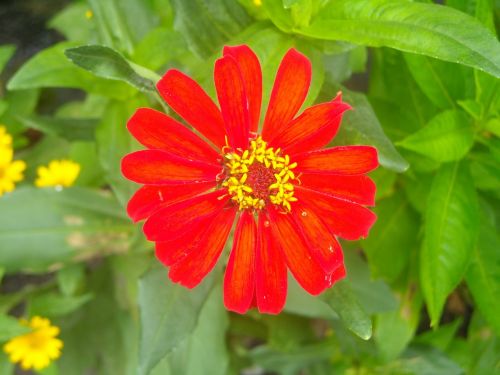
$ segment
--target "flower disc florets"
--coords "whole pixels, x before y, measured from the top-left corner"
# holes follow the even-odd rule
[[[267,146],[266,142],[260,136],[250,141],[250,147],[242,152],[229,152],[224,155],[226,171],[226,178],[222,184],[228,191],[233,201],[239,204],[239,209],[261,209],[270,203],[281,206],[287,211],[291,210],[291,202],[298,201],[294,194],[294,187],[292,183],[296,178],[293,170],[298,163],[291,163],[288,155],[283,155],[280,149],[275,149]]]

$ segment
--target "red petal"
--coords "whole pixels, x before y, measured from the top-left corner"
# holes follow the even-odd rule
[[[225,138],[224,123],[220,111],[216,105],[200,86],[191,78],[177,70],[169,70],[156,85],[159,92],[164,99],[175,112],[217,146],[221,149],[225,144]]]
[[[344,175],[309,174],[305,173],[300,176],[301,186],[340,198],[364,205],[374,205],[374,199],[376,191],[376,187],[373,181],[368,176],[362,175],[354,175],[350,176]]]
[[[224,302],[225,306],[228,310],[237,312],[243,314],[250,308],[254,294],[255,284],[255,255],[257,243],[257,230],[255,221],[252,214],[245,210],[242,214],[238,222],[234,237],[233,245],[224,278]]]
[[[203,192],[215,187],[215,182],[204,182],[204,183],[177,185],[163,185],[159,186],[151,185],[146,185],[137,190],[128,203],[127,208],[128,214],[133,221],[136,222],[150,216],[154,211],[160,207],[175,203],[197,195]]]
[[[311,206],[322,219],[332,233],[342,238],[350,240],[355,240],[367,237],[370,229],[376,220],[376,215],[371,211],[363,206],[311,190],[296,186],[295,191],[295,195],[299,201],[304,201],[307,205]]]
[[[275,138],[272,144],[277,147],[281,147],[285,153],[291,155],[300,152],[304,152],[320,148],[328,144],[337,132],[344,112],[351,108],[348,104],[336,101],[320,104],[306,109],[301,115],[291,122],[281,134]]]
[[[327,227],[318,215],[303,202],[297,202],[292,210],[291,214],[307,243],[312,255],[321,266],[325,272],[329,274],[338,268],[343,264],[343,255],[341,247],[335,236],[331,234]]]
[[[266,215],[261,212],[259,215],[258,230],[258,241],[256,259],[256,299],[259,312],[263,313],[276,314],[280,313],[285,304],[287,292],[287,269],[284,255],[278,243],[271,233],[270,221]]]
[[[289,123],[296,115],[305,100],[310,85],[312,74],[310,61],[303,55],[296,50],[291,48],[284,57],[279,67],[276,77],[269,104],[264,123],[262,135],[265,140],[269,142],[273,140],[276,136],[283,132]]]
[[[250,120],[250,131],[256,133],[259,126],[262,97],[262,73],[260,64],[258,59],[254,52],[246,45],[240,45],[242,46],[228,47],[229,46],[224,47],[224,56],[229,55],[235,59],[242,75],[247,95],[248,105]]]
[[[216,163],[219,155],[216,151],[194,133],[181,123],[162,113],[152,109],[146,108],[139,108],[128,122],[127,127],[131,134],[142,144],[151,149],[161,149],[176,155],[181,156],[189,155],[190,158],[209,162]]]
[[[293,157],[293,161],[298,163],[296,171],[301,172],[334,174],[353,175],[366,173],[378,167],[377,151],[374,147],[368,146],[343,146],[341,147],[336,147],[298,154]]]
[[[216,177],[221,171],[221,167],[213,164],[182,158],[161,150],[142,150],[126,155],[122,160],[122,173],[128,179],[138,183],[147,184],[176,184],[200,182],[216,181]]]
[[[229,198],[224,191],[219,190],[182,201],[157,210],[146,222],[143,229],[146,236],[150,241],[167,241],[176,238],[189,231],[191,225],[205,218],[213,216],[225,206]]]
[[[166,266],[170,266],[176,263],[182,259],[195,249],[199,247],[201,240],[206,233],[207,229],[213,221],[214,216],[213,215],[194,223],[190,224],[188,231],[176,238],[169,241],[161,241],[156,243],[156,249],[155,253],[157,258]]]
[[[298,283],[308,292],[313,295],[319,294],[330,285],[328,281],[328,275],[322,268],[317,261],[312,258],[311,251],[304,239],[300,234],[300,231],[289,214],[283,214],[275,210],[269,210],[271,221],[272,232],[276,237],[285,255],[287,264]]]
[[[213,269],[223,249],[233,224],[236,210],[232,209],[221,210],[213,220],[195,251],[191,251],[187,256],[172,266],[169,273],[170,279],[188,288],[192,288],[199,284],[204,277]]]
[[[230,145],[235,149],[239,148],[246,149],[248,145],[249,133],[249,114],[247,106],[247,96],[242,76],[239,68],[234,58],[230,56],[226,56],[216,61],[214,74],[215,84],[223,118],[225,123],[225,128],[229,138]]]

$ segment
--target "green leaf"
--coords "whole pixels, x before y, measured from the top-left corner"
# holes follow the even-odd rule
[[[404,54],[406,62],[413,77],[420,88],[435,105],[442,109],[451,109],[456,107],[455,101],[460,99],[464,99],[466,91],[465,86],[465,78],[470,71],[457,64],[453,64],[430,58],[426,56],[409,54]],[[473,74],[470,74],[471,79]]]
[[[195,375],[226,375],[229,363],[229,358],[226,346],[226,340],[225,336],[229,321],[227,312],[221,302],[223,300],[222,291],[222,285],[216,284],[207,297],[200,311],[195,328],[186,340],[172,353],[169,356],[170,367],[172,374]],[[184,289],[182,293],[190,293],[192,292]],[[164,375],[162,372],[157,375]]]
[[[57,118],[46,116],[34,116],[19,117],[19,121],[26,127],[38,130],[47,134],[58,136],[66,139],[70,141],[83,140],[89,141],[94,140],[94,134],[98,119],[92,119],[62,118]]]
[[[38,189],[25,187],[15,191],[2,197],[0,201],[0,264],[6,268],[7,272],[13,272],[21,270],[44,271],[52,264],[70,261],[71,258],[86,259],[104,251],[110,253],[123,250],[128,233],[133,227],[126,218],[123,210],[113,198],[100,192],[81,188],[71,188],[58,191],[51,189]]]
[[[345,113],[339,133],[334,141],[344,144],[360,144],[371,145],[377,148],[379,161],[382,166],[397,172],[404,172],[409,166],[408,164],[398,152],[392,143],[385,134],[369,102],[364,94],[358,93],[343,89],[343,100],[351,105],[354,109]]]
[[[364,340],[370,339],[372,334],[372,324],[371,320],[355,296],[349,284],[344,280],[337,283],[333,287],[322,294],[321,299],[325,301],[339,316],[348,329]]]
[[[8,62],[15,52],[16,48],[14,45],[4,45],[0,46],[0,73],[2,72]]]
[[[48,23],[48,27],[53,28],[66,37],[69,41],[86,42],[93,39],[94,29],[95,27],[92,18],[87,18],[87,13],[90,9],[86,3],[71,3],[52,18]]]
[[[194,331],[204,304],[210,292],[212,282],[207,280],[190,292],[181,286],[170,282],[164,269],[160,267],[151,270],[142,277],[139,282],[139,305],[141,313],[141,324],[142,330],[140,346],[139,367],[138,373],[146,375],[158,364],[160,360],[177,347]]]
[[[374,210],[378,218],[368,238],[360,243],[367,254],[370,267],[373,272],[373,276],[377,278],[382,277],[389,281],[393,281],[398,277],[408,264],[410,253],[417,245],[418,242],[417,237],[419,225],[419,218],[410,206],[410,204],[400,192],[377,203],[377,207]]]
[[[250,19],[245,11],[237,1],[227,0],[217,0],[208,2],[199,0],[190,1],[178,0],[171,1],[175,16],[174,28],[179,34],[183,35],[188,45],[189,49],[202,58],[207,58],[212,54],[220,49],[225,42],[248,26]]]
[[[151,2],[140,0],[87,0],[93,13],[93,18],[100,38],[100,43],[120,51],[129,54],[133,54],[134,44],[141,40],[149,32],[151,28],[157,26],[158,20],[151,7]]]
[[[36,315],[50,318],[63,316],[72,313],[90,301],[94,296],[90,293],[85,294],[78,296],[65,296],[52,292],[38,295],[30,299],[28,307],[29,315],[34,316]]]
[[[330,3],[321,10],[318,17],[312,22],[310,27],[295,31],[307,36],[321,39],[340,40],[373,47],[386,46],[408,52],[425,55],[447,61],[458,63],[482,70],[496,77],[500,77],[500,45],[495,36],[478,21],[472,17],[450,8],[440,5],[393,0],[339,0]]]
[[[74,47],[74,43],[63,42],[42,51],[37,54],[21,67],[8,83],[7,88],[10,90],[15,90],[46,87],[59,87],[78,88],[84,90],[89,93],[93,93],[120,99],[125,99],[130,96],[135,90],[122,82],[117,82],[100,78],[79,68],[69,61],[64,54],[64,51],[69,48]]]
[[[463,322],[463,318],[459,318],[452,322],[442,325],[437,330],[427,331],[419,335],[414,341],[414,343],[419,344],[431,346],[439,349],[440,350],[445,351],[452,341]]]
[[[0,314],[0,342],[6,341],[12,338],[17,336],[22,335],[31,331],[29,327],[24,326],[20,324],[18,320],[8,315]]]
[[[396,359],[406,347],[414,335],[418,327],[422,304],[422,297],[420,293],[415,291],[414,284],[410,282],[402,293],[401,298],[400,305],[397,310],[379,314],[376,316],[374,337],[381,356],[386,361]]]
[[[61,269],[57,272],[56,277],[59,289],[63,295],[68,296],[74,295],[83,283],[85,279],[85,266],[82,264],[75,264],[67,266]]]
[[[387,367],[387,373],[382,368],[382,373],[398,374],[436,375],[434,374],[445,375],[460,375],[464,373],[462,368],[456,363],[450,359],[442,352],[433,348],[423,347],[410,347],[401,357],[401,358],[391,363]]]
[[[457,110],[448,110],[436,115],[425,127],[396,144],[400,146],[436,160],[436,161],[443,162],[458,160],[465,156],[472,146],[474,141],[474,133],[471,122],[467,116],[462,112]]]
[[[464,275],[473,252],[479,224],[476,193],[471,183],[471,179],[467,166],[457,162],[443,165],[435,177],[428,197],[424,231],[424,241],[420,257],[420,279],[431,320],[431,326],[437,326],[447,296],[458,284]]]
[[[472,259],[466,274],[466,282],[477,306],[494,330],[500,335],[500,317],[498,313],[500,310],[500,301],[498,297],[500,294],[500,238],[493,222],[487,218],[484,208],[482,211],[478,241],[471,255]]]
[[[108,47],[96,45],[91,45],[67,49],[65,54],[73,63],[99,77],[126,82],[139,90],[147,92],[155,92],[155,82],[140,75],[134,70],[129,62],[118,52]]]

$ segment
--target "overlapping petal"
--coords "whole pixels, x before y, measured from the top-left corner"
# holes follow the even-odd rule
[[[189,231],[191,225],[193,225],[205,218],[212,217],[219,213],[224,207],[229,199],[223,190],[218,190],[213,192],[197,196],[193,198],[161,208],[148,218],[143,229],[146,236],[150,241],[166,241],[174,239]]]
[[[292,48],[287,53],[279,66],[264,122],[262,133],[263,138],[271,142],[280,134],[284,131],[289,123],[295,116],[304,102],[308,92],[312,76],[311,63],[306,57],[296,50]]]
[[[257,226],[253,214],[246,210],[241,215],[235,231],[233,244],[224,278],[224,304],[228,310],[240,313],[245,313],[250,307],[254,296],[255,286],[255,249],[257,241]]]
[[[200,183],[177,185],[145,185],[138,189],[129,201],[127,207],[127,212],[131,219],[135,222],[142,220],[150,216],[160,207],[175,203],[195,196],[215,187],[216,182],[204,182]]]
[[[204,162],[183,158],[162,150],[142,150],[126,155],[122,160],[122,172],[125,177],[135,182],[145,184],[177,184],[215,181],[217,176],[221,171],[221,167],[215,164],[211,164]]]
[[[294,155],[294,160],[298,165],[296,172],[310,173],[333,174],[349,175],[364,174],[369,172],[378,167],[378,163],[377,152],[375,148],[370,146],[340,146]]]
[[[373,206],[374,204],[376,189],[374,182],[367,175],[330,175],[322,174],[302,173],[300,177],[300,183],[303,187],[321,192],[339,198],[363,205]]]
[[[335,237],[329,230],[320,217],[308,206],[303,202],[298,202],[294,205],[294,209],[290,214],[293,218],[304,239],[306,240],[309,249],[312,255],[321,266],[326,273],[330,274],[343,264],[343,255],[341,246]]]
[[[233,224],[236,210],[232,209],[222,210],[215,216],[196,249],[187,254],[185,257],[170,267],[169,276],[172,281],[180,284],[188,288],[192,288],[198,285],[201,281],[214,267],[223,249]]]
[[[223,52],[224,56],[232,56],[236,61],[240,70],[244,82],[247,99],[250,122],[250,131],[254,133],[258,131],[258,127],[260,119],[262,96],[262,72],[259,60],[253,51],[245,45],[230,47],[225,45]]]
[[[282,310],[286,300],[287,290],[287,271],[286,260],[278,242],[272,233],[270,221],[266,214],[261,212],[258,219],[258,239],[256,251],[256,304],[260,313],[278,314]]]
[[[298,283],[308,292],[313,295],[317,295],[330,286],[328,274],[311,255],[311,251],[307,243],[300,233],[300,230],[290,215],[285,215],[275,210],[269,210],[270,222],[273,234],[277,239],[280,246],[284,254],[288,266]]]
[[[188,155],[192,159],[202,160],[211,163],[217,163],[220,157],[219,153],[185,126],[167,115],[152,109],[146,108],[139,108],[129,120],[127,126],[131,134],[141,143],[145,146],[151,149],[159,149],[164,150],[181,157]]]
[[[236,61],[232,56],[228,55],[216,61],[214,74],[215,84],[227,135],[228,135],[229,142],[233,149],[244,149],[248,146],[249,138],[250,119],[249,114],[247,96],[243,79],[240,69]]]
[[[198,83],[180,71],[173,69],[168,71],[160,80],[157,85],[157,89],[163,98],[175,112],[213,143],[216,147],[222,148],[225,144],[225,132],[223,119],[219,109],[209,96],[205,92]]]
[[[349,240],[357,240],[361,238],[366,238],[370,230],[376,219],[376,215],[371,211],[363,206],[322,193],[297,186],[295,195],[300,201],[304,201],[307,205],[311,206],[322,219],[332,233],[342,238]]]
[[[281,134],[274,139],[272,146],[281,147],[285,153],[292,155],[298,153],[305,152],[321,148],[330,142],[337,132],[344,112],[351,108],[348,104],[335,100],[331,102],[319,104],[307,109],[287,126]]]

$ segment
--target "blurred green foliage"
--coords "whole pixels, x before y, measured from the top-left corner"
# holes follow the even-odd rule
[[[90,0],[72,2],[48,22],[47,27],[56,30],[67,39],[36,54],[0,85],[0,121],[14,137],[17,156],[28,164],[25,182],[13,193],[0,197],[0,310],[0,342],[26,332],[11,315],[46,315],[60,327],[65,345],[61,359],[43,372],[47,374],[238,374],[244,369],[253,369],[249,373],[310,374],[500,374],[500,48],[496,33],[500,9],[494,0],[448,0],[444,6],[428,1],[374,0]],[[288,48],[295,46],[312,60],[314,76],[306,105],[334,97],[339,89],[355,110],[347,113],[335,144],[369,144],[377,146],[382,167],[372,175],[377,183],[377,221],[368,239],[355,243],[345,243],[348,278],[318,298],[310,297],[291,281],[285,312],[278,316],[262,316],[253,311],[244,316],[226,313],[222,304],[220,273],[216,271],[192,292],[171,283],[152,257],[152,246],[143,239],[140,228],[126,219],[124,206],[136,187],[120,174],[120,157],[140,147],[126,131],[125,123],[138,106],[154,107],[168,112],[155,90],[155,82],[168,68],[178,68],[193,76],[213,95],[212,68],[224,45],[249,44],[263,65],[265,109],[279,61]],[[33,188],[36,167],[63,156],[82,164],[82,173],[74,187],[60,191]],[[84,93],[81,99],[65,100],[52,114],[40,113],[40,99],[51,88],[72,88]],[[0,46],[0,72],[15,52],[15,46]],[[13,367],[0,352],[0,375],[13,374]]]

